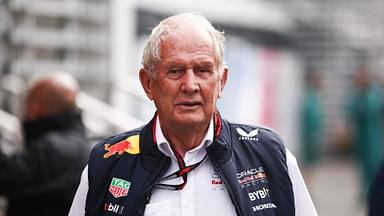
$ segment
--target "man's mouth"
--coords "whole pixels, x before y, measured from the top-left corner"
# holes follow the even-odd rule
[[[199,102],[191,101],[186,101],[188,102],[183,102],[178,105],[189,106],[193,106],[200,105],[200,103]]]
[[[194,108],[201,105],[201,103],[197,101],[183,101],[185,102],[181,102],[177,104],[179,106],[183,108]]]

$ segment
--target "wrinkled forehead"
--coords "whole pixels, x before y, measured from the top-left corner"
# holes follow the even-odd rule
[[[208,40],[212,41],[213,37],[209,29],[209,26],[206,25],[199,20],[181,16],[182,17],[171,17],[165,20],[164,20],[163,24],[165,28],[165,31],[161,37],[163,39],[165,39],[170,36],[175,35],[181,35],[188,36],[196,38],[196,39],[205,37]]]
[[[210,33],[205,29],[203,27],[199,26],[192,22],[180,22],[176,23],[170,23],[170,25],[167,25],[166,31],[165,31],[160,38],[160,51],[161,59],[165,55],[172,51],[180,50],[189,51],[187,50],[194,51],[199,51],[197,50],[205,51],[209,51],[214,57],[215,49],[214,42],[212,37]]]
[[[187,47],[189,46],[193,46],[197,48],[202,46],[207,47],[214,49],[214,44],[212,38],[209,33],[200,29],[187,28],[183,29],[170,29],[170,31],[165,34],[161,36],[161,46],[183,46]]]

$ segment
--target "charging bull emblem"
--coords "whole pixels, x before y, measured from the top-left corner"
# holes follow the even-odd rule
[[[131,136],[126,139],[119,142],[115,144],[108,144],[108,143],[104,145],[104,150],[107,151],[104,155],[103,157],[105,158],[109,158],[110,156],[117,155],[115,154],[121,155],[125,152],[126,152],[130,154],[136,154],[140,153],[139,142],[139,135],[133,135],[135,136]]]

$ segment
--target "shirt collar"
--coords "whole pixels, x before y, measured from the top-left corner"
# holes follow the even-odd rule
[[[170,157],[175,158],[175,156],[170,145],[168,141],[165,137],[162,131],[160,122],[158,117],[157,115],[156,120],[157,123],[155,129],[155,134],[157,142],[157,146],[159,150],[167,156]],[[201,149],[207,147],[212,144],[214,136],[214,131],[213,118],[211,118],[208,129],[201,143],[196,147],[188,151],[192,153]]]

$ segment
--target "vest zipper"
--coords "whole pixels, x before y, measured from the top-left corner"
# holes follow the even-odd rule
[[[235,198],[233,190],[231,186],[222,172],[219,166],[219,165],[210,151],[209,152],[207,148],[208,155],[211,160],[211,161],[214,166],[215,170],[224,182],[227,189],[232,202],[234,204],[236,212],[238,216],[241,216],[241,212],[239,208],[239,204],[237,200]]]
[[[153,177],[149,180],[150,184],[145,190],[143,194],[143,198],[142,199],[138,199],[138,203],[137,205],[138,207],[136,211],[136,215],[141,216],[139,215],[144,215],[145,207],[148,204],[151,197],[156,183],[156,179],[158,179],[158,176],[166,170],[164,169],[169,167],[169,158],[165,157],[163,157],[158,163],[158,167],[157,165],[155,169],[155,173],[150,177]]]

